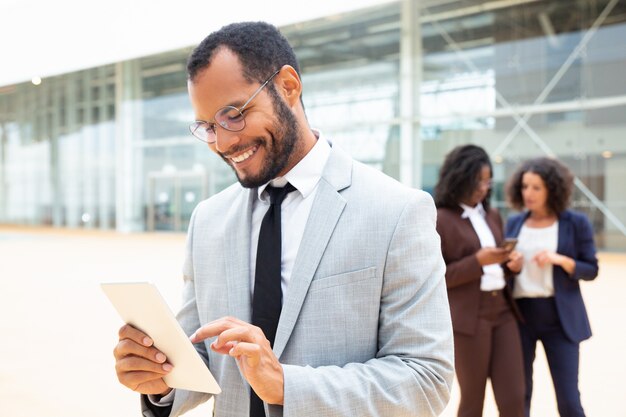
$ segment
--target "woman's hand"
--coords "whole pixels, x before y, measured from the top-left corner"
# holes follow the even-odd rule
[[[480,265],[483,266],[493,264],[501,264],[508,261],[509,256],[510,252],[503,248],[491,247],[487,247],[485,248],[481,248],[475,255]]]
[[[523,256],[520,252],[516,251],[512,251],[509,255],[508,261],[506,264],[507,268],[512,272],[516,274],[517,274],[521,271],[523,264],[524,259]]]
[[[570,275],[572,275],[575,269],[575,262],[573,259],[555,252],[547,250],[542,250],[544,251],[539,252],[533,257],[533,261],[534,261],[542,268],[547,265],[556,265],[561,267]]]

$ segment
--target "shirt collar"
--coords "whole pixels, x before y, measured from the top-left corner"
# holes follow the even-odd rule
[[[330,155],[331,148],[328,141],[321,132],[317,130],[312,131],[318,139],[313,147],[304,157],[304,158],[282,177],[278,177],[261,186],[257,190],[259,199],[264,202],[267,198],[267,194],[263,194],[267,186],[270,185],[277,187],[284,187],[288,181],[302,194],[303,198],[307,198],[314,190],[322,176],[323,170]]]
[[[479,215],[484,218],[486,216],[486,212],[482,204],[483,203],[478,203],[475,207],[471,207],[465,204],[461,203],[460,204],[461,208],[464,210],[461,216],[463,218],[469,218],[474,215]]]

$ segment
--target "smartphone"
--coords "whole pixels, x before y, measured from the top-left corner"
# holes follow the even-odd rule
[[[507,238],[501,243],[500,247],[510,252],[510,251],[514,250],[518,241],[518,239],[516,238]]]

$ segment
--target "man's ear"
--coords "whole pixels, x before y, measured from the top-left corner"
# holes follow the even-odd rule
[[[299,76],[294,68],[289,65],[284,65],[280,70],[276,77],[276,88],[290,107],[294,107],[300,100],[302,89],[302,84]]]

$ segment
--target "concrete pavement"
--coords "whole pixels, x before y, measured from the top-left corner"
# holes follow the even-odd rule
[[[180,234],[138,234],[124,235],[111,232],[96,232],[0,226],[0,416],[15,417],[82,417],[139,416],[137,395],[118,384],[114,373],[112,352],[121,321],[97,285],[105,281],[152,281],[158,286],[173,310],[178,310],[181,285],[181,269],[184,251],[184,236]],[[626,254],[601,254],[600,276],[595,282],[582,283],[595,337],[582,344],[580,386],[587,415],[593,417],[625,417],[623,377],[626,373],[626,336],[623,321],[626,317],[626,303],[622,298],[626,291]],[[535,370],[535,392],[532,417],[549,417],[557,415],[551,382],[543,354],[540,348]],[[458,387],[455,386],[451,403],[444,412],[443,417],[454,417],[458,400]],[[492,395],[488,389],[484,416],[497,417]],[[209,416],[211,412],[209,404],[186,414],[191,417]]]

